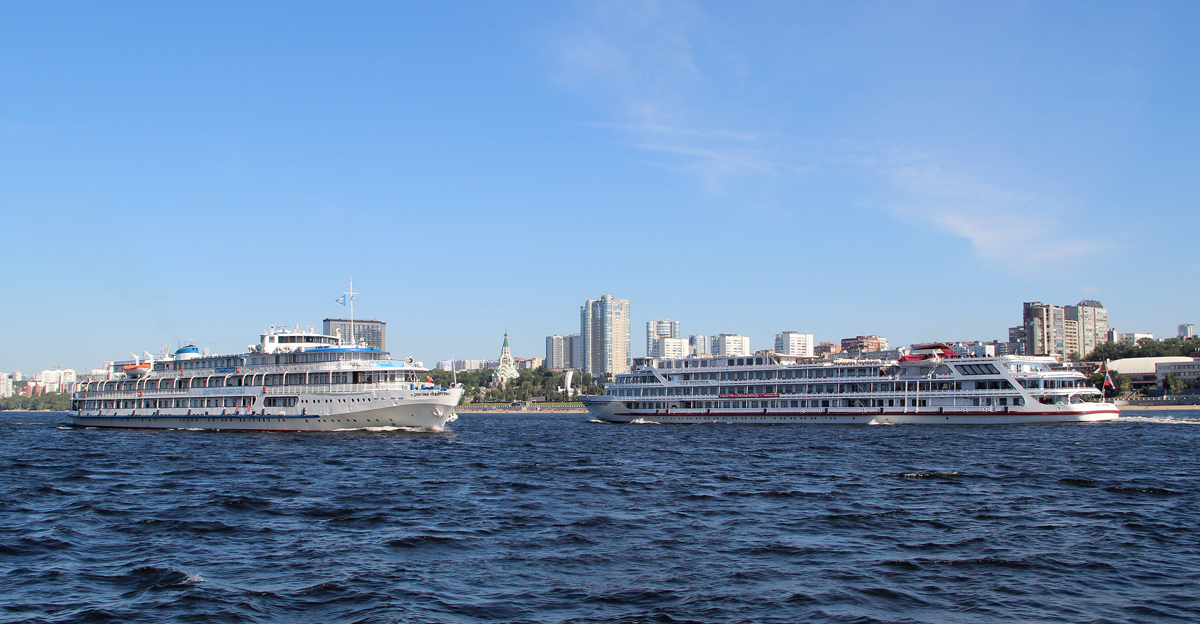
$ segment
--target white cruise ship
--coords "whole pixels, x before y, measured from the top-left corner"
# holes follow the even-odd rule
[[[207,355],[191,344],[163,357],[110,363],[108,374],[79,384],[73,396],[72,421],[81,426],[137,428],[187,428],[266,431],[308,431],[400,427],[439,431],[456,418],[455,410],[463,391],[460,383],[451,388],[435,387],[419,362],[392,360],[387,352],[361,345],[344,344],[340,336],[272,326],[262,334],[260,343],[241,355]]]
[[[651,358],[635,359],[634,372],[617,375],[602,395],[581,398],[593,417],[608,422],[700,423],[963,424],[1039,423],[1116,420],[1120,413],[1080,372],[1055,369],[1055,358],[1030,356],[959,357],[945,344],[916,345],[912,353],[897,360],[813,360],[772,354],[755,356],[675,359]]]

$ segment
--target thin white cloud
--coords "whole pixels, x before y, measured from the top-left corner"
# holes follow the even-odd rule
[[[781,164],[764,134],[725,129],[706,120],[711,113],[695,104],[711,86],[712,79],[700,68],[693,46],[694,32],[708,30],[703,15],[691,2],[601,1],[590,6],[551,43],[557,58],[557,81],[625,121],[619,122],[597,122],[589,125],[619,132],[623,144],[661,156],[649,162],[666,169],[699,176],[711,187],[722,187],[722,179],[750,175],[774,175]]]
[[[1087,257],[1109,248],[1081,220],[1077,210],[1068,201],[1036,193],[1013,190],[980,181],[972,174],[942,165],[926,153],[902,148],[892,148],[870,154],[861,160],[877,175],[883,177],[886,183],[885,195],[877,203],[906,219],[927,222],[945,232],[967,239],[978,255],[1001,266],[1014,269],[1035,266],[1043,261]]]
[[[762,139],[765,135],[761,133],[740,132],[725,130],[702,130],[691,128],[683,128],[660,125],[605,122],[594,122],[587,125],[595,127],[600,127],[632,132],[642,132],[669,136],[692,137],[703,139],[720,140],[754,141]]]
[[[1094,231],[1081,227],[1078,212],[1067,200],[980,181],[987,178],[959,167],[952,156],[939,156],[911,147],[864,148],[851,142],[825,148],[804,147],[803,139],[775,133],[729,129],[737,126],[712,103],[726,75],[710,69],[716,57],[737,56],[736,50],[698,56],[697,48],[711,51],[719,38],[692,2],[598,1],[562,29],[554,41],[558,80],[619,120],[588,123],[619,135],[617,142],[647,154],[646,164],[698,178],[708,190],[722,194],[733,182],[826,171],[840,178],[849,172],[866,189],[880,189],[868,203],[902,219],[930,225],[940,231],[969,241],[978,256],[1004,269],[1020,270],[1048,260],[1083,258],[1107,248]]]
[[[675,171],[692,174],[708,179],[723,177],[742,177],[754,175],[772,175],[777,174],[781,164],[769,154],[770,147],[762,141],[744,138],[728,138],[736,135],[729,133],[683,129],[630,131],[630,140],[624,141],[625,145],[641,150],[657,153],[665,158],[654,163],[658,166]]]

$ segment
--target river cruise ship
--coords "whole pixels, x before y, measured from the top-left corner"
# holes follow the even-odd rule
[[[75,425],[100,427],[206,429],[270,431],[310,431],[399,427],[439,431],[456,418],[455,410],[463,391],[460,383],[451,388],[436,387],[419,361],[391,359],[390,353],[313,331],[271,326],[246,353],[237,355],[209,355],[191,344],[156,359],[152,356],[108,364],[106,373],[78,385],[72,401],[72,419]]]
[[[637,358],[633,372],[617,375],[601,395],[581,398],[593,417],[606,422],[700,423],[969,424],[1045,423],[1114,420],[1120,412],[1077,371],[1059,369],[1053,357],[1024,356],[960,357],[945,344],[916,345],[911,353],[896,360],[817,360],[772,354],[739,357]]]

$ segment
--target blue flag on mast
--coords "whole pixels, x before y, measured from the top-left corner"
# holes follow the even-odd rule
[[[343,295],[336,300],[336,302],[342,304],[344,307],[346,304],[346,297],[347,296]]]

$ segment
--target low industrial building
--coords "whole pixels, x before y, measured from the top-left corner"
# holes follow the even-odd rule
[[[1161,386],[1167,375],[1172,374],[1177,381],[1185,381],[1190,383],[1192,388],[1200,387],[1200,384],[1197,383],[1200,378],[1200,358],[1188,358],[1184,361],[1174,362],[1161,362],[1155,365],[1155,374],[1157,384]]]
[[[1108,369],[1119,373],[1129,379],[1131,384],[1131,391],[1143,391],[1160,385],[1157,368],[1158,364],[1165,364],[1188,363],[1193,362],[1193,358],[1177,356],[1169,356],[1165,357],[1125,358],[1109,362]]]

